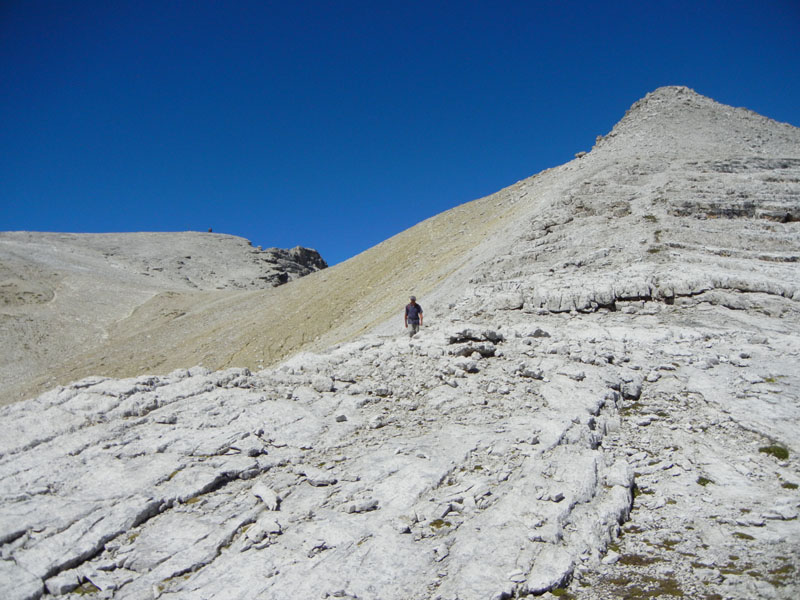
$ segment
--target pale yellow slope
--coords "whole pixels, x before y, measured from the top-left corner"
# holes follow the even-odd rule
[[[317,350],[354,337],[395,315],[401,328],[401,312],[410,292],[423,296],[468,261],[472,249],[498,232],[512,215],[511,204],[518,184],[493,195],[461,205],[425,221],[343,263],[277,288],[262,291],[164,292],[139,307],[133,314],[110,329],[107,342],[73,357],[47,374],[15,389],[5,389],[2,400],[11,401],[91,375],[125,377],[149,373],[160,374],[200,364],[215,369],[241,365],[255,370],[274,363],[300,350]]]

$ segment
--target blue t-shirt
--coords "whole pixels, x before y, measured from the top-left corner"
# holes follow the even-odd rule
[[[405,313],[407,317],[409,322],[413,324],[418,324],[420,321],[420,317],[423,312],[422,308],[419,304],[413,303],[409,303],[405,308]]]

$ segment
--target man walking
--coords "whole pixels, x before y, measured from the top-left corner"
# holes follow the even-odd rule
[[[408,330],[410,323],[409,338],[413,337],[418,332],[423,320],[423,310],[421,306],[416,303],[416,296],[410,296],[410,303],[405,308],[405,326]]]

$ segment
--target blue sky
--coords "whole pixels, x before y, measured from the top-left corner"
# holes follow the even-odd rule
[[[493,192],[590,149],[597,135],[607,133],[634,101],[661,85],[686,85],[717,100],[800,126],[800,1],[574,2],[440,2],[176,1],[0,0],[0,230],[92,232],[212,230],[247,237],[254,245],[288,247],[300,244],[315,248],[334,265],[441,211]]]

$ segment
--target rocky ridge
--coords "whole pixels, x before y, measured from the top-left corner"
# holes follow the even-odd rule
[[[0,375],[5,384],[0,402],[18,398],[8,390],[55,370],[71,356],[108,339],[115,326],[156,296],[209,291],[256,290],[275,287],[328,266],[315,250],[298,247],[290,249],[252,247],[247,240],[235,236],[196,232],[154,233],[74,234],[29,232],[0,232],[0,343],[4,348],[0,365]]]
[[[684,88],[662,88],[644,98],[590,153],[477,203],[515,216],[460,259],[461,266],[422,296],[427,324],[413,340],[398,334],[398,317],[351,342],[296,355],[277,367],[261,370],[195,368],[125,379],[88,378],[0,410],[0,587],[14,598],[62,597],[165,598],[508,598],[544,594],[588,599],[625,597],[794,598],[800,588],[798,423],[798,208],[800,204],[800,132],[744,110],[725,107]]]

